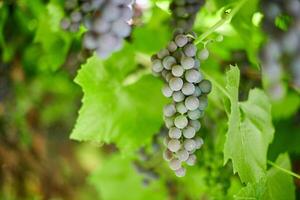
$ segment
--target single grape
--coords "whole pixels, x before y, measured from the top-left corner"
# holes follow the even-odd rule
[[[186,56],[191,57],[195,56],[196,54],[197,49],[195,45],[193,44],[187,44],[183,49],[184,52]]]
[[[189,110],[187,116],[188,114],[188,117],[192,120],[196,120],[200,118],[204,115],[204,111],[202,111],[198,109],[194,110]]]
[[[175,106],[178,113],[183,114],[187,112],[187,108],[185,106],[183,102],[179,102],[181,103],[176,103],[176,105]]]
[[[215,40],[218,42],[222,42],[224,38],[223,39],[223,35],[218,35]]]
[[[167,145],[169,150],[173,152],[176,152],[180,149],[181,145],[179,140],[175,139],[171,139],[168,143],[168,145]]]
[[[185,105],[188,110],[194,110],[198,108],[199,106],[199,101],[197,97],[193,96],[190,96],[186,98],[185,101]]]
[[[166,149],[163,153],[163,156],[164,160],[169,161],[173,158],[173,154],[170,150]]]
[[[169,55],[169,51],[166,49],[162,49],[157,53],[157,57],[160,59],[164,59],[163,58]]]
[[[169,104],[165,106],[164,107],[163,112],[165,116],[169,117],[173,116],[176,112],[176,109],[174,105],[173,104]]]
[[[157,59],[152,62],[152,67],[153,71],[157,72],[158,73],[162,71],[164,69],[162,64],[161,60]]]
[[[84,35],[83,44],[85,48],[90,49],[95,49],[97,46],[97,40],[94,35],[90,34],[92,33],[88,33]]]
[[[162,92],[165,97],[169,97],[168,98],[172,96],[173,92],[170,87],[166,84],[162,87]]]
[[[200,110],[204,110],[207,106],[208,105],[208,101],[206,96],[200,96],[199,99],[199,108]]]
[[[188,127],[184,128],[182,132],[185,138],[189,139],[194,137],[196,133],[196,132],[195,128],[191,126],[186,126]]]
[[[170,81],[173,77],[172,73],[168,71],[167,72],[165,76],[165,80],[168,82],[170,82]]]
[[[186,127],[188,123],[188,122],[187,118],[183,115],[178,115],[180,116],[175,117],[174,124],[177,128],[182,129]]]
[[[193,96],[199,97],[202,93],[200,88],[198,87],[200,86],[195,86],[195,90],[193,94]]]
[[[175,175],[178,177],[184,177],[186,173],[186,169],[181,167],[182,168],[180,168],[176,170],[175,171]]]
[[[82,18],[82,15],[79,11],[75,11],[71,13],[70,18],[71,16],[71,21],[74,22],[80,22]]]
[[[189,157],[186,161],[187,165],[191,166],[195,165],[196,161],[196,156],[194,154],[190,154],[192,155],[189,155]]]
[[[194,67],[192,68],[198,69],[200,67],[200,63],[201,64],[199,59],[195,59],[194,62]]]
[[[173,127],[169,129],[169,137],[175,139],[179,139],[180,138],[182,134],[181,130],[175,127]]]
[[[194,84],[186,82],[185,84],[184,82],[182,89],[182,93],[185,95],[191,95],[195,92],[195,88]]]
[[[163,144],[166,146],[168,146],[168,144],[171,139],[169,137],[165,137],[163,141]]]
[[[175,77],[179,77],[183,75],[184,71],[184,70],[181,65],[174,65],[172,68],[172,73]]]
[[[211,92],[212,86],[211,82],[208,80],[205,79],[203,80],[199,83],[199,87],[202,93],[207,94]]]
[[[204,143],[203,139],[199,137],[198,136],[195,140],[196,145],[196,149],[200,149]]]
[[[165,69],[170,70],[173,65],[176,64],[176,59],[174,57],[170,56],[166,56],[163,60],[163,62],[162,62]]]
[[[187,44],[188,40],[187,36],[183,35],[184,34],[180,34],[175,37],[175,43],[178,45],[176,46],[182,47]]]
[[[173,41],[171,41],[168,45],[168,47],[167,47],[170,52],[175,52],[177,48],[177,46],[175,42]]]
[[[164,116],[164,121],[167,128],[170,128],[174,126],[174,119],[173,118]]]
[[[203,78],[199,71],[198,71],[195,69],[189,69],[191,70],[187,70],[185,74],[185,78],[188,82],[193,83],[199,83],[202,79]]]
[[[196,148],[196,144],[194,140],[190,139],[186,139],[184,142],[184,147],[187,151],[191,151],[195,149]]]
[[[120,17],[121,13],[119,7],[116,6],[112,4],[106,4],[104,8],[102,10],[101,14],[102,20],[109,22],[116,20]]]
[[[174,51],[172,55],[175,59],[176,57],[177,62],[178,60],[179,62],[184,55],[181,49],[177,49],[175,52]]]
[[[188,151],[187,151],[183,149],[181,150],[179,150],[176,154],[177,158],[182,162],[187,160],[189,156],[189,155]]]
[[[184,69],[192,69],[194,66],[195,62],[193,58],[187,57],[182,57],[181,60],[181,64]]]
[[[177,92],[174,92],[172,96],[174,101],[177,102],[182,102],[185,98],[184,94],[180,91],[175,91]]]
[[[189,126],[190,125],[195,128],[196,132],[200,130],[201,126],[201,123],[197,120],[190,120],[189,122]]]
[[[130,32],[131,32],[131,28],[129,24],[127,24],[124,20],[120,19],[115,21],[112,24],[111,31],[116,35],[119,37],[123,38],[129,36]]]
[[[169,82],[169,84],[170,88],[174,91],[178,91],[181,90],[181,89],[183,85],[183,80],[181,78],[173,77],[175,78],[171,78]]]
[[[169,167],[173,170],[177,170],[177,169],[181,168],[181,162],[177,159],[173,158],[169,163]]]
[[[209,52],[206,48],[198,52],[197,57],[201,60],[206,60],[209,56]]]
[[[127,21],[129,21],[133,16],[133,12],[131,8],[127,6],[125,6],[121,8],[121,16],[122,20]]]

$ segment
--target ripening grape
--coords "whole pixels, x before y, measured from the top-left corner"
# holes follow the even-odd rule
[[[181,90],[181,89],[183,85],[183,80],[181,78],[175,77],[173,79],[172,77],[169,81],[169,85],[170,87],[173,91],[177,91]]]
[[[182,129],[186,127],[188,123],[188,122],[187,118],[183,115],[178,115],[180,116],[175,117],[174,123],[177,128]]]
[[[168,45],[168,47],[167,47],[170,52],[175,52],[177,50],[177,46],[175,42],[173,41],[171,41]]]
[[[172,24],[175,28],[179,28],[186,32],[191,30],[193,26],[196,16],[197,13],[202,5],[204,4],[204,0],[173,0],[170,5],[170,9],[172,14]],[[183,32],[177,32],[176,35]]]
[[[163,156],[164,160],[169,161],[173,158],[173,153],[167,149],[163,152]]]
[[[194,84],[190,83],[186,82],[188,83],[184,83],[182,89],[182,93],[185,95],[191,95],[195,92],[195,88]]]
[[[167,136],[165,136],[164,144],[167,148],[163,155],[165,160],[170,161],[169,165],[171,169],[173,169],[178,176],[184,176],[185,170],[181,164],[185,162],[189,165],[194,165],[196,161],[195,155],[189,155],[192,154],[203,145],[203,140],[197,136],[197,132],[201,129],[201,123],[197,120],[204,115],[204,110],[207,106],[207,94],[210,93],[212,86],[208,80],[203,79],[202,75],[199,71],[200,61],[195,58],[197,49],[193,44],[192,33],[189,37],[181,32],[178,33],[174,36],[174,40],[170,42],[167,47],[161,50],[155,55],[151,57],[152,65],[152,71],[155,72],[163,78],[166,83],[162,88],[162,92],[165,97],[172,97],[173,102],[165,106],[163,110],[165,125],[169,130]]]
[[[187,112],[188,111],[183,102],[179,102],[178,104],[177,102],[175,106],[178,113],[183,114]]]
[[[189,157],[186,161],[187,165],[191,166],[195,165],[196,161],[196,156],[194,154],[190,154],[192,155],[189,155]]]
[[[195,110],[189,110],[187,114],[190,119],[192,120],[196,120],[202,117],[204,113],[204,111],[197,109]]]
[[[180,138],[182,134],[181,130],[175,127],[173,127],[169,129],[169,137],[175,139],[179,139]]]
[[[66,0],[65,5],[67,15],[68,16],[61,21],[61,25],[63,29],[68,30],[72,32],[77,32],[82,24],[88,29],[84,35],[83,46],[87,49],[96,52],[100,57],[105,58],[109,56],[113,53],[121,49],[123,45],[123,39],[130,35],[131,27],[127,22],[133,17],[133,12],[130,6],[132,5],[132,1],[122,0],[117,3],[113,1],[95,0],[86,1],[72,0]],[[152,70],[156,73],[160,72],[159,68],[155,68]]]
[[[188,82],[193,83],[198,83],[202,80],[202,76],[199,71],[198,71],[195,69],[189,69],[191,70],[187,70],[185,74],[185,78]]]
[[[182,34],[180,34],[175,37],[175,42],[178,47],[182,47],[187,44],[188,40],[187,36]]]
[[[197,57],[201,60],[206,60],[209,56],[209,51],[206,49],[201,50],[199,53],[198,51]]]
[[[167,128],[172,128],[170,127],[174,126],[174,119],[173,118],[164,116],[164,121]]]
[[[195,140],[196,145],[196,149],[202,148],[201,147],[204,143],[203,139],[199,137],[198,136]]]
[[[164,59],[163,58],[169,55],[169,51],[166,49],[162,49],[157,53],[157,57],[160,59]]]
[[[164,67],[163,68],[162,62],[158,59],[154,60],[152,63],[152,67],[153,71],[158,73],[162,71]]]
[[[196,142],[192,139],[186,139],[184,142],[184,148],[188,151],[193,151],[196,147]]]
[[[183,149],[181,150],[180,150],[176,153],[177,157],[179,160],[180,161],[182,162],[187,160],[189,156],[189,155],[188,151],[187,151]]]
[[[181,177],[185,176],[186,173],[186,169],[181,167],[182,168],[180,168],[176,170],[175,169],[175,174],[177,177]]]
[[[170,70],[172,66],[176,63],[176,59],[174,57],[170,56],[166,56],[163,60],[163,65],[165,69]]]
[[[198,105],[200,110],[204,110],[207,106],[208,104],[207,97],[205,96],[200,96],[199,99],[199,105]]]
[[[184,71],[183,67],[180,65],[174,65],[172,68],[172,74],[177,77],[179,77],[183,75]]]
[[[164,116],[169,117],[173,116],[176,112],[176,109],[174,105],[173,104],[169,104],[165,106],[163,111],[164,115]]]
[[[186,56],[191,57],[195,56],[196,54],[196,50],[197,52],[196,46],[192,44],[189,44],[184,47],[184,52]]]
[[[164,85],[162,88],[162,92],[165,97],[171,97],[173,93],[173,92],[169,86],[168,85]]]
[[[200,130],[201,126],[201,123],[197,120],[190,120],[189,122],[192,127],[195,128],[196,132]]]
[[[194,67],[195,62],[193,58],[189,57],[182,57],[181,60],[181,64],[183,68],[187,70],[188,69],[190,69]]]
[[[177,159],[173,158],[169,163],[170,168],[173,170],[177,170],[181,168],[181,162]]]
[[[180,149],[181,145],[179,140],[175,139],[171,139],[168,143],[168,149],[173,152],[176,152]]]
[[[202,93],[206,94],[211,92],[212,86],[211,82],[207,80],[203,80],[199,83],[199,87]]]
[[[185,98],[184,94],[180,91],[175,91],[177,92],[174,92],[172,96],[174,101],[177,102],[182,102]]]
[[[188,110],[194,110],[198,108],[199,106],[199,101],[197,97],[193,96],[188,96],[185,100],[185,105]]]
[[[189,139],[194,137],[196,133],[196,132],[195,128],[191,126],[187,126],[187,127],[182,130],[184,131],[182,131],[185,138]]]

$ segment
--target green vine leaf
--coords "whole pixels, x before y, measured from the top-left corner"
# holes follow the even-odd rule
[[[256,182],[260,180],[260,178],[264,176],[266,171],[266,161],[267,149],[273,138],[274,130],[271,118],[271,107],[267,97],[264,92],[258,89],[254,89],[250,91],[248,99],[246,102],[238,102],[238,93],[240,74],[238,67],[232,67],[227,73],[227,83],[226,87],[230,97],[231,109],[229,117],[227,136],[224,147],[224,159],[225,164],[230,158],[232,161],[234,173],[238,173],[243,183],[244,182]]]
[[[293,183],[293,178],[289,175],[285,173],[274,167],[272,167],[267,173],[265,177],[262,178],[259,182],[255,183],[250,183],[245,187],[241,189],[239,193],[235,197],[235,199],[243,199],[264,200],[266,199],[271,200],[282,200],[286,199],[293,200],[295,199],[295,187]],[[282,154],[277,157],[276,164],[279,166],[288,170],[290,170],[291,166],[288,154]]]
[[[162,106],[166,103],[160,91],[162,84],[159,80],[155,78],[150,74],[145,74],[140,77],[134,82],[130,84],[123,84],[130,72],[130,77],[133,77],[132,72],[136,67],[134,50],[128,46],[120,52],[115,54],[108,60],[104,62],[95,55],[88,60],[81,68],[75,80],[82,88],[84,93],[82,104],[76,124],[70,138],[82,141],[87,141],[111,143],[115,143],[124,153],[129,154],[144,144],[150,141],[152,137],[160,128],[162,124]]]

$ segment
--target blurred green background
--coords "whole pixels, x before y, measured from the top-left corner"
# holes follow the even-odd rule
[[[245,185],[233,171],[231,163],[223,164],[223,148],[228,127],[227,110],[228,103],[221,98],[215,89],[210,96],[209,105],[201,132],[206,144],[198,153],[199,159],[196,166],[188,169],[187,176],[180,179],[174,176],[162,159],[162,135],[167,131],[163,128],[162,107],[167,101],[160,93],[162,82],[150,75],[150,56],[165,46],[171,37],[170,16],[168,9],[169,0],[137,1],[132,35],[126,41],[123,49],[105,61],[81,49],[83,26],[78,33],[70,33],[60,29],[60,21],[65,14],[63,0],[0,0],[0,190],[0,200],[27,199],[100,199],[108,200],[163,199],[234,199]],[[241,101],[246,100],[250,89],[256,87],[267,90],[264,84],[265,78],[261,72],[260,50],[269,37],[262,27],[263,13],[260,0],[249,1],[230,23],[221,27],[207,39],[215,40],[220,34],[224,36],[224,41],[208,43],[210,58],[202,64],[203,71],[217,83],[223,85],[226,81],[225,73],[230,64],[239,66],[241,75],[239,97]],[[299,89],[292,84],[290,72],[286,69],[281,83],[284,87],[284,95],[279,99],[275,99],[269,94],[272,107],[272,119],[275,129],[274,138],[268,150],[268,160],[275,162],[279,154],[291,160],[285,166],[296,173],[300,173],[300,102]],[[205,5],[198,14],[194,29],[199,34],[203,33],[219,19],[221,11],[237,2],[233,0],[207,0]],[[288,182],[287,196],[279,196],[275,192],[273,197],[261,197],[253,199],[292,199],[299,198],[300,180],[287,175]],[[288,26],[286,18],[277,18],[277,28]],[[90,129],[100,127],[99,133]],[[111,110],[105,111],[106,106],[111,106]],[[88,142],[80,142],[76,140],[84,140]]]

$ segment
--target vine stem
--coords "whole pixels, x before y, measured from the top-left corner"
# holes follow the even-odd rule
[[[296,178],[300,179],[300,175],[291,171],[281,167],[269,160],[268,159],[267,163],[276,168],[284,172],[285,173],[290,175]]]
[[[234,7],[230,13],[224,12],[224,14],[220,20],[205,32],[198,37],[195,41],[195,45],[198,45],[200,43],[207,37],[226,22],[230,22],[231,20],[244,4],[248,0],[242,0]]]

